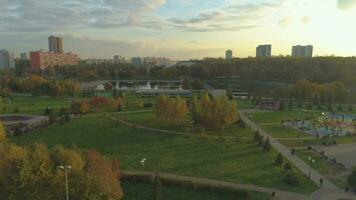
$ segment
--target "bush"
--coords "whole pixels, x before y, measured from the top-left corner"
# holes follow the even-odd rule
[[[267,138],[264,143],[263,147],[263,151],[266,151],[267,152],[271,150],[271,146],[269,138]]]
[[[288,162],[283,166],[285,167],[283,167],[285,171],[290,171],[291,170],[291,166]]]
[[[339,105],[338,107],[338,111],[342,111],[343,109],[342,105]]]
[[[72,103],[71,108],[72,113],[75,114],[84,114],[88,112],[90,107],[88,103],[89,102],[84,101],[82,102],[76,102]]]
[[[259,146],[263,146],[264,144],[264,140],[263,142],[264,138],[264,137],[260,135],[257,142],[258,142],[257,145]]]
[[[279,153],[275,161],[275,164],[280,165],[284,164],[283,163],[283,158],[281,153]]]
[[[298,186],[300,183],[298,178],[295,173],[294,173],[290,171],[287,173],[286,174],[283,179],[284,182],[290,185],[294,186]]]
[[[352,172],[352,173],[348,178],[348,183],[351,188],[355,193],[356,191],[356,171],[355,168]]]
[[[144,107],[143,105],[144,108],[149,108],[153,107],[153,104],[151,103],[144,103]]]
[[[254,135],[254,141],[258,142],[257,141],[259,140],[260,136],[259,131],[256,131]]]
[[[348,110],[348,111],[352,112],[350,111],[353,111],[353,106],[351,105],[349,105]]]

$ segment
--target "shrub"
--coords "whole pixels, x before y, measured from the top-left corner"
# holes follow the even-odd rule
[[[275,161],[275,164],[280,165],[284,164],[283,163],[283,158],[281,153],[279,153]]]
[[[290,171],[288,172],[287,172],[283,179],[284,182],[290,185],[294,186],[298,186],[300,183],[298,178],[294,172]]]
[[[266,151],[267,152],[271,150],[271,146],[269,138],[267,138],[264,143],[263,147],[263,151]]]
[[[352,190],[356,192],[356,172],[355,168],[352,172],[352,173],[348,178],[348,183]]]
[[[81,102],[76,102],[72,103],[71,108],[71,112],[72,110],[73,114],[84,114],[88,112],[90,107],[88,103],[89,102],[83,101]]]
[[[339,111],[342,111],[343,109],[342,105],[339,105],[338,108]]]
[[[291,170],[291,166],[288,162],[286,163],[285,163],[284,167],[283,167],[285,171],[290,171]]]
[[[256,131],[254,135],[254,141],[258,142],[257,141],[259,140],[260,136],[259,131]]]
[[[149,108],[153,107],[153,104],[151,103],[144,103],[144,108]]]
[[[353,111],[353,106],[351,105],[349,105],[348,110],[348,111],[352,112],[350,111]]]

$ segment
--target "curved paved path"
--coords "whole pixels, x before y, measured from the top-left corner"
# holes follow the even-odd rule
[[[276,197],[275,199],[285,200],[308,200],[309,197],[301,194],[272,189],[268,188],[260,187],[253,185],[249,185],[243,184],[217,180],[213,179],[193,177],[189,176],[184,176],[173,174],[163,173],[159,173],[159,177],[164,181],[165,180],[169,181],[182,182],[182,183],[187,182],[199,185],[218,187],[229,188],[236,190],[241,189],[271,194],[275,191]],[[157,173],[149,172],[126,171],[122,171],[121,173],[123,177],[155,177]]]
[[[311,179],[316,185],[320,185],[320,179],[323,178],[323,186],[318,190],[311,195],[311,198],[317,200],[326,200],[349,199],[354,199],[356,200],[356,196],[352,194],[347,193],[340,189],[324,176],[317,171],[312,168],[297,156],[291,154],[290,149],[281,144],[278,140],[272,137],[266,132],[263,130],[256,124],[240,112],[241,119],[252,129],[258,132],[265,137],[269,137],[270,139],[271,146],[283,155],[287,159],[295,165],[304,175],[309,176],[309,170],[311,173]]]

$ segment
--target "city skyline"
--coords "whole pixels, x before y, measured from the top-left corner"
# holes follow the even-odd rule
[[[59,35],[65,38],[64,42],[65,50],[78,53],[80,57],[87,58],[97,57],[102,58],[110,58],[117,54],[127,57],[163,56],[175,59],[184,59],[210,57],[225,57],[224,52],[228,49],[238,53],[235,57],[242,57],[255,56],[255,46],[266,43],[273,45],[273,55],[290,55],[291,47],[298,44],[302,45],[313,44],[316,48],[313,54],[321,56],[327,55],[348,56],[356,56],[356,50],[351,42],[356,34],[356,29],[351,26],[352,22],[356,19],[356,0],[317,0],[313,1],[301,0],[238,1],[234,0],[203,1],[199,0],[193,2],[181,0],[113,1],[102,1],[98,6],[81,0],[70,0],[59,3],[52,1],[41,2],[37,0],[29,2],[25,0],[15,2],[8,0],[3,0],[0,14],[0,18],[3,22],[0,26],[0,48],[7,49],[17,55],[23,52],[35,51],[41,49],[47,49],[46,38],[50,35]],[[76,14],[75,10],[80,7],[82,11]]]

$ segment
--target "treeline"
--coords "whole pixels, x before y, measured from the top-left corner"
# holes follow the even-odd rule
[[[321,84],[320,84],[306,80],[299,80],[295,85],[292,92],[294,93],[294,97],[297,99],[302,101],[311,100],[314,102],[324,104],[326,103],[345,102],[347,95],[347,91],[344,84],[340,81],[336,82]]]
[[[68,79],[74,79],[82,81],[86,81],[102,79],[126,79],[149,78],[160,79],[189,77],[190,78],[197,78],[205,80],[223,76],[237,76],[242,79],[255,80],[273,80],[290,81],[295,82],[302,79],[306,79],[314,82],[323,83],[341,81],[348,87],[356,86],[356,57],[325,57],[303,58],[281,57],[275,57],[273,58],[247,58],[230,60],[209,58],[194,61],[196,65],[190,66],[178,66],[167,68],[162,66],[158,66],[148,69],[144,67],[138,67],[128,64],[109,65],[105,64],[94,66],[90,66],[85,64],[81,64],[77,66],[70,66],[56,67],[55,69],[57,76]]]
[[[12,92],[25,93],[30,93],[35,96],[46,95],[55,97],[62,96],[70,96],[74,97],[76,95],[80,92],[80,84],[74,81],[68,80],[59,80],[47,79],[41,76],[35,75],[31,75],[25,78],[18,77],[11,73],[0,73],[0,91],[3,96],[9,95],[11,90]]]
[[[118,161],[112,160],[105,158],[95,151],[82,151],[78,149],[69,149],[59,146],[49,149],[45,146],[40,144],[36,144],[26,147],[21,147],[10,143],[5,139],[2,125],[0,125],[0,199],[14,200],[21,199],[64,199],[66,194],[65,173],[59,166],[72,166],[68,171],[68,179],[70,199],[85,199],[92,200],[97,199],[114,200],[121,199],[123,195],[119,180],[120,174]]]

